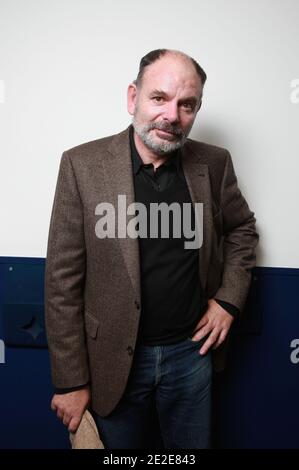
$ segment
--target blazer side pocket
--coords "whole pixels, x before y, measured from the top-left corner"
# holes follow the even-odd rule
[[[85,311],[85,328],[86,332],[91,338],[96,339],[98,332],[99,324],[99,320],[92,316],[89,312]]]

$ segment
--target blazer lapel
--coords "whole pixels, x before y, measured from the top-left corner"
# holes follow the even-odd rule
[[[181,152],[182,158],[182,166],[191,197],[193,203],[203,203],[203,228],[202,226],[203,240],[202,245],[199,251],[199,274],[202,288],[205,289],[210,256],[211,251],[212,229],[213,222],[212,219],[211,200],[212,201],[209,177],[209,166],[205,163],[201,163],[201,156],[196,154],[193,150],[189,141],[187,141],[183,147]]]
[[[126,203],[125,216],[127,213],[127,209],[129,205],[135,202],[135,198],[132,163],[131,158],[129,138],[129,127],[115,136],[108,150],[110,154],[108,158],[102,160],[105,174],[105,178],[107,182],[107,190],[110,195],[109,201],[113,204],[114,208],[118,208],[118,195],[122,195],[126,196]],[[140,302],[141,295],[140,286],[140,277],[139,244],[138,239],[127,236],[123,238],[118,238],[118,218],[116,213],[115,221],[116,223],[116,236],[119,243],[132,285],[137,297],[135,298]]]

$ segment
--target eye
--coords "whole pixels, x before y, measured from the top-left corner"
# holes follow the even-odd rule
[[[155,102],[160,102],[164,99],[160,96],[157,96],[153,97],[153,100],[157,101]]]
[[[183,106],[189,110],[193,110],[192,111],[194,110],[194,105],[191,103],[185,102],[187,103],[183,103]]]

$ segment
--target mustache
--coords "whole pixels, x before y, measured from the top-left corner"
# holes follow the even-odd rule
[[[160,122],[162,123],[153,123],[148,125],[148,129],[147,130],[157,129],[172,133],[177,136],[179,137],[183,137],[184,135],[184,133],[181,128],[180,128],[176,126],[172,126],[171,124],[164,122]]]

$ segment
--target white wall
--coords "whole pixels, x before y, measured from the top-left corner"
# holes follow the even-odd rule
[[[299,163],[298,157],[299,83],[292,80],[299,79],[299,0],[153,0],[149,2],[138,0],[0,0],[0,140],[1,172],[0,189],[1,213],[0,256],[45,257],[50,215],[60,158],[63,150],[84,142],[118,132],[126,127],[131,119],[126,110],[126,91],[128,83],[136,77],[140,58],[152,49],[166,47],[183,50],[199,61],[208,74],[203,105],[190,136],[194,138],[226,147],[231,151],[240,187],[256,216],[261,237],[258,264],[264,266],[299,267],[298,233],[299,223],[297,214]]]

